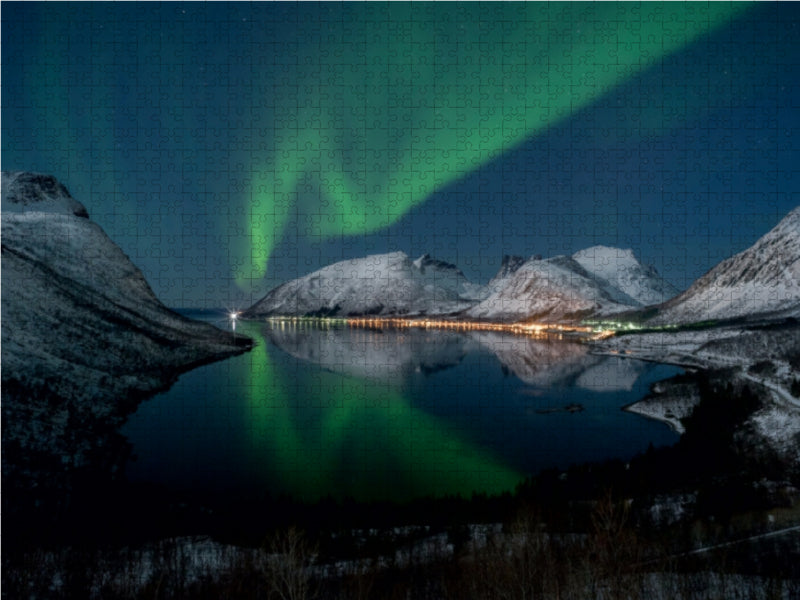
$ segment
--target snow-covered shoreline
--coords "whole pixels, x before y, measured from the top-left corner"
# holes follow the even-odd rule
[[[749,422],[755,432],[765,440],[771,447],[796,464],[800,464],[800,399],[793,396],[790,391],[791,385],[800,375],[792,362],[800,353],[800,324],[788,322],[783,326],[773,324],[741,325],[684,331],[630,334],[592,342],[592,352],[674,365],[691,370],[725,371],[727,379],[734,384],[746,384],[755,389],[764,403],[763,408],[755,413]],[[666,423],[678,432],[682,432],[681,419],[689,416],[698,399],[691,387],[668,381],[655,384],[652,395],[624,409]]]

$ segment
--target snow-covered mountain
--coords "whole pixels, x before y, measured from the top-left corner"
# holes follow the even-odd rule
[[[72,450],[61,446],[78,434],[65,432],[68,421],[89,431],[101,419],[113,419],[131,408],[135,399],[163,387],[192,366],[243,351],[249,342],[241,338],[237,344],[229,334],[207,324],[186,319],[160,304],[139,270],[89,217],[87,211],[56,179],[46,174],[2,173],[2,376],[3,444],[11,440],[31,452],[70,454]]]
[[[474,304],[475,288],[455,265],[430,258],[427,254],[413,261],[402,251],[342,261],[325,267],[308,275],[285,283],[269,292],[266,296],[242,314],[244,318],[252,318],[273,315],[308,315],[331,316],[366,315],[441,315],[455,313]]]
[[[496,320],[521,320],[530,319],[550,322],[582,319],[590,316],[611,314],[642,306],[650,300],[671,293],[671,286],[652,269],[645,268],[636,260],[631,251],[598,246],[578,253],[572,257],[560,256],[543,260],[537,257],[501,270],[488,286],[494,288],[483,301],[466,311],[466,315],[472,318]]]
[[[483,286],[471,282],[457,266],[451,263],[433,258],[426,253],[412,263],[419,273],[426,281],[427,287],[445,289],[460,300],[476,300],[483,292]]]
[[[797,207],[752,246],[740,253],[720,263],[696,281],[683,293],[660,306],[658,314],[649,321],[654,324],[689,323],[710,320],[723,320],[746,316],[767,315],[800,317],[800,207]]]
[[[631,250],[599,245],[585,249],[573,254],[572,258],[597,280],[609,295],[625,304],[632,302],[635,305],[647,306],[664,302],[678,294],[679,290],[662,278],[652,266],[644,266],[636,258]]]
[[[471,318],[504,321],[513,321],[529,319],[548,321],[576,320],[603,311],[625,310],[628,306],[617,303],[591,277],[577,262],[568,257],[561,256],[544,260],[533,258],[518,267],[514,273],[503,280],[503,284],[483,301],[465,312]]]
[[[490,295],[498,291],[507,284],[507,280],[527,261],[524,257],[513,255],[503,255],[500,267],[497,272],[484,288],[482,296],[479,300],[484,300]],[[539,259],[542,257],[538,256],[535,258]]]
[[[653,303],[673,295],[677,291],[651,268],[642,267],[630,251],[598,246],[578,253],[573,257],[561,256],[543,260],[538,255],[527,259],[516,256],[504,256],[499,270],[485,287],[471,283],[455,265],[433,259],[427,254],[412,262],[402,251],[339,262],[277,287],[243,314],[247,318],[275,315],[353,316],[360,315],[447,315],[461,312],[469,318],[496,320],[536,319],[546,321],[574,320],[599,314],[610,314]]]

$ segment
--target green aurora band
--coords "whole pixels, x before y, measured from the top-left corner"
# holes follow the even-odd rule
[[[273,252],[294,219],[300,236],[313,240],[375,232],[393,224],[438,191],[602,98],[617,86],[742,15],[751,3],[531,3],[342,3],[209,5],[82,3],[35,4],[30,30],[32,52],[21,75],[22,122],[12,125],[27,133],[21,138],[41,155],[40,167],[69,180],[72,193],[90,206],[107,207],[102,222],[116,225],[117,237],[135,247],[139,229],[146,229],[177,253],[188,207],[220,223],[205,243],[225,248],[237,284],[248,292],[261,283]],[[664,111],[655,108],[640,128],[659,132]],[[175,207],[163,206],[152,219],[141,208],[178,196]],[[690,87],[696,79],[687,81],[688,105],[698,92]],[[4,143],[5,153],[28,152]],[[138,173],[163,182],[157,189]],[[634,136],[636,124],[623,124]]]
[[[274,124],[270,147],[250,154],[253,172],[242,235],[231,244],[237,283],[245,289],[265,275],[269,258],[293,214],[304,215],[297,229],[314,239],[374,232],[389,226],[436,191],[593,102],[619,84],[734,18],[750,4],[724,3],[452,3],[362,3],[331,6],[326,14],[298,25],[304,38],[290,41],[284,69],[269,70],[270,81],[262,81],[263,104],[270,107]]]

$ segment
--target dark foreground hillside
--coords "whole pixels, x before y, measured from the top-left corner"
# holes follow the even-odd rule
[[[673,448],[651,449],[627,463],[612,461],[538,474],[507,496],[417,500],[406,504],[321,501],[311,506],[275,497],[225,499],[199,504],[188,497],[160,495],[158,490],[121,487],[112,495],[72,510],[61,533],[52,529],[44,539],[3,552],[5,597],[200,598],[795,598],[800,596],[800,478],[794,467],[767,449],[755,453],[745,423],[763,401],[753,387],[731,383],[726,372],[683,376],[682,384],[696,386],[701,401],[685,423],[686,433]]]

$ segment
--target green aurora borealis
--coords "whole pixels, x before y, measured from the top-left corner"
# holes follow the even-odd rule
[[[661,216],[711,200],[729,206],[728,190],[775,191],[773,215],[759,209],[755,225],[766,226],[791,200],[780,174],[791,161],[791,147],[773,123],[796,119],[784,106],[793,89],[769,85],[791,76],[792,9],[733,3],[4,3],[3,168],[53,172],[143,271],[160,296],[173,306],[216,306],[253,302],[271,286],[337,260],[376,251],[428,252],[465,268],[472,279],[489,280],[503,252],[536,253],[572,252],[591,243],[628,244],[675,281],[689,280],[732,251],[731,236],[714,238],[714,250],[688,248],[692,261],[659,256],[690,235],[680,215],[664,226]],[[742,160],[760,176],[708,185],[709,174],[723,171],[745,178],[737,157],[746,148]],[[543,237],[555,228],[555,239],[575,241],[566,249]],[[713,210],[700,225],[722,228]],[[573,214],[587,215],[585,228],[578,232]],[[748,133],[738,125],[741,117],[760,129]],[[502,203],[509,215],[489,214]]]
[[[747,5],[723,3],[655,3],[441,4],[427,6],[378,3],[344,7],[341,21],[320,20],[309,39],[292,48],[293,67],[290,75],[279,76],[270,83],[275,121],[272,147],[254,161],[245,237],[236,241],[237,280],[241,285],[265,275],[267,262],[297,202],[304,208],[306,236],[318,237],[363,234],[386,228],[439,189],[574,112],[633,75],[728,20]]]

